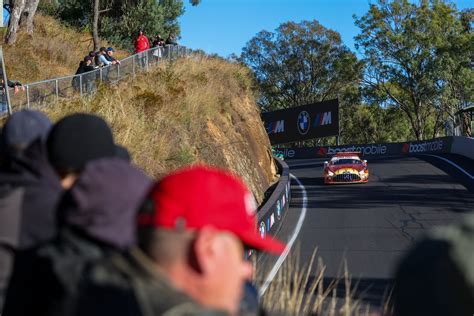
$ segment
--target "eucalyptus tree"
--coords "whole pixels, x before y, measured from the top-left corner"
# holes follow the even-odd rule
[[[379,0],[370,6],[369,10],[363,17],[355,17],[355,23],[360,29],[360,33],[356,38],[356,47],[362,52],[366,66],[364,78],[365,95],[373,97],[387,106],[395,106],[401,109],[409,121],[414,135],[419,140],[440,135],[445,119],[453,114],[467,102],[472,102],[473,72],[473,49],[474,41],[472,30],[466,29],[461,14],[452,3],[440,0],[423,0],[418,3],[406,0]]]

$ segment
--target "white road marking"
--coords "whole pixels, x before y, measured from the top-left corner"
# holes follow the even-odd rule
[[[278,259],[272,269],[267,276],[262,286],[260,287],[259,294],[260,297],[264,295],[270,284],[274,278],[287,257],[295,241],[299,234],[303,224],[306,215],[307,209],[307,194],[304,186],[298,178],[292,174],[289,175],[296,180],[299,186],[302,191],[303,197],[303,206],[301,210],[301,213],[294,231],[283,252]]]
[[[451,161],[450,160],[440,156],[429,154],[423,154],[423,155],[437,158],[442,160],[450,164],[455,167],[467,176],[472,180],[474,180],[474,176],[469,173],[461,167],[455,163]]]

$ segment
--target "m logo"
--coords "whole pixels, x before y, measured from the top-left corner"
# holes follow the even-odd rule
[[[298,130],[301,135],[306,135],[308,132],[310,128],[310,116],[308,112],[306,111],[301,111],[298,116],[297,124]]]
[[[314,127],[328,125],[332,124],[332,112],[326,112],[322,113],[318,113],[315,118],[313,125]]]
[[[269,122],[266,127],[267,133],[268,134],[272,134],[283,133],[285,130],[285,121],[283,120],[278,120],[280,121],[273,122]]]

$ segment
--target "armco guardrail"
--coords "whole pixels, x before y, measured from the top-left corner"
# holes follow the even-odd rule
[[[264,204],[259,209],[257,214],[258,216],[258,226],[261,236],[264,236],[268,234],[272,235],[276,235],[280,229],[284,218],[288,210],[291,197],[291,192],[290,181],[291,183],[289,168],[287,164],[282,160],[275,158],[275,160],[279,169],[280,177],[278,183],[270,196]],[[250,249],[247,255],[251,255]]]
[[[333,146],[302,147],[300,148],[278,148],[274,151],[275,155],[280,155],[287,159],[303,159],[327,157],[336,154],[337,152],[358,151],[365,157],[376,156],[382,157],[384,156],[405,155],[427,153],[457,153],[469,157],[469,151],[472,159],[472,148],[473,144],[471,138],[461,137],[443,137],[430,140],[422,141],[411,141],[395,143],[354,144],[347,145]]]
[[[25,108],[40,108],[52,104],[62,98],[67,98],[76,95],[89,95],[96,91],[100,82],[109,83],[116,83],[128,77],[135,76],[138,72],[147,70],[150,67],[164,60],[172,60],[190,55],[192,51],[183,46],[173,45],[169,45],[162,47],[156,47],[143,52],[128,57],[122,60],[120,64],[99,68],[93,71],[78,75],[74,75],[25,84],[25,90],[15,94],[13,89],[9,89],[12,111],[16,111]],[[4,111],[0,115],[5,115],[8,113]]]

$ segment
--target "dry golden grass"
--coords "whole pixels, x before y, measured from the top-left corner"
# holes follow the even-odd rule
[[[76,98],[60,102],[46,111],[54,120],[74,112],[86,112],[95,113],[106,119],[114,130],[116,141],[129,149],[135,162],[151,175],[157,177],[178,167],[191,163],[204,162],[230,169],[243,177],[254,193],[258,201],[262,201],[264,191],[272,180],[275,172],[270,150],[270,145],[250,89],[250,80],[246,68],[217,59],[180,59],[173,63],[164,63],[148,72],[113,87],[102,86],[94,96],[87,98]]]
[[[3,45],[4,57],[8,75],[11,80],[18,81],[26,83],[74,74],[81,60],[93,49],[93,45],[91,35],[85,32],[80,33],[73,29],[62,24],[57,20],[51,17],[42,15],[39,12],[35,17],[35,25],[34,36],[31,37],[23,30],[19,32],[18,39],[16,43],[12,45]],[[128,55],[124,50],[117,50],[116,57],[122,58]],[[105,41],[102,46],[109,46]]]
[[[292,253],[291,253],[280,269],[277,275],[266,291],[262,299],[264,309],[271,315],[307,315],[330,316],[373,316],[390,315],[390,309],[388,303],[384,306],[382,311],[375,311],[371,310],[370,306],[354,298],[357,285],[351,284],[351,276],[345,263],[344,263],[340,277],[334,280],[329,284],[323,284],[326,267],[322,260],[317,255],[317,250],[315,250],[309,262],[301,265],[299,247]],[[257,283],[264,278],[258,276],[265,275],[266,271],[259,271],[257,266]],[[343,284],[343,297],[338,296],[337,290],[341,291],[341,287],[337,284]]]

